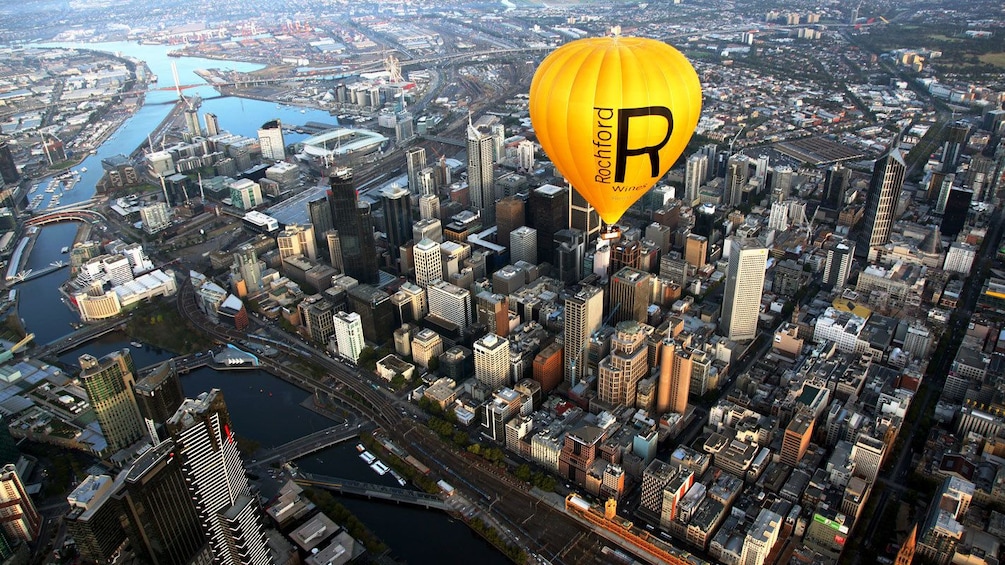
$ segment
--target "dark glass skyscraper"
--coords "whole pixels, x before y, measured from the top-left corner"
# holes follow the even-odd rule
[[[553,264],[555,260],[554,241],[554,236],[557,231],[569,228],[569,202],[566,188],[549,184],[545,184],[531,192],[528,207],[530,211],[531,226],[537,230],[537,246],[539,263],[547,262]]]
[[[181,405],[184,399],[184,394],[173,361],[168,361],[161,364],[145,377],[136,382],[134,389],[139,409],[151,438],[157,443],[167,437],[163,429],[164,424],[175,412]]]
[[[330,191],[328,196],[332,214],[332,221],[339,233],[344,272],[361,283],[375,284],[379,281],[376,250],[373,237],[373,229],[369,206],[358,201],[351,170],[347,168],[334,169],[330,175]]]
[[[0,176],[6,184],[14,185],[20,178],[11,150],[6,139],[0,139]]]
[[[125,517],[126,532],[136,553],[146,562],[156,565],[169,565],[199,562],[196,557],[209,555],[208,539],[201,526],[198,514],[182,470],[181,460],[177,455],[177,445],[170,439],[145,452],[126,472],[122,487],[114,496],[119,499],[122,512]]]
[[[399,186],[393,186],[382,190],[381,195],[382,204],[386,226],[386,231],[392,259],[396,264],[400,258],[400,248],[412,238],[412,223],[409,191]]]
[[[308,209],[309,220],[314,229],[314,234],[317,247],[319,251],[324,251],[319,255],[327,256],[329,249],[326,235],[329,230],[334,229],[332,218],[332,210],[330,205],[328,199],[325,197],[308,202]]]

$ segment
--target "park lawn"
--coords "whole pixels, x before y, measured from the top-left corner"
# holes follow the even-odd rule
[[[990,64],[998,67],[1005,68],[1005,53],[1001,52],[995,53],[989,53],[980,55],[979,58],[983,63]]]

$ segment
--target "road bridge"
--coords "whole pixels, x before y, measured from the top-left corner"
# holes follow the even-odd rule
[[[450,507],[437,495],[433,495],[423,492],[356,481],[335,477],[306,473],[298,471],[294,481],[302,486],[314,486],[341,493],[379,499],[397,503],[409,504],[427,508],[433,508],[447,511]]]
[[[36,358],[40,358],[50,355],[59,355],[68,350],[97,337],[117,331],[124,330],[125,326],[126,320],[121,318],[110,321],[86,326],[76,331],[51,342],[37,349],[31,351],[31,355]]]
[[[266,451],[249,467],[264,466],[274,462],[288,462],[327,448],[342,442],[358,437],[363,428],[358,424],[348,422],[321,430]]]

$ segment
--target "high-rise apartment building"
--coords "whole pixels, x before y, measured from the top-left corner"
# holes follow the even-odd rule
[[[587,347],[590,336],[593,332],[600,328],[603,318],[603,292],[601,288],[590,286],[584,286],[573,295],[567,298],[565,302],[564,327],[564,342],[565,380],[570,386],[574,386],[587,375]]]
[[[13,185],[18,182],[20,176],[10,147],[6,138],[0,138],[0,178],[5,183],[9,185]]]
[[[729,339],[739,341],[750,340],[756,338],[768,251],[757,240],[729,238],[726,244],[731,246],[724,291],[720,326],[723,334]]]
[[[443,267],[441,249],[441,244],[426,238],[417,242],[413,248],[413,260],[416,284],[423,288],[427,288],[432,284],[442,280],[443,278]]]
[[[192,500],[209,539],[215,563],[231,565],[257,564],[272,565],[274,561],[266,543],[263,515],[256,493],[252,491],[237,448],[236,440],[222,392],[216,388],[193,399],[186,399],[166,425],[176,446],[175,456],[180,458],[183,473]]]
[[[34,542],[38,537],[42,524],[42,517],[37,510],[17,472],[15,464],[6,464],[0,471],[0,525],[3,529],[3,533],[8,540],[21,540],[25,542]]]
[[[474,342],[473,346],[475,373],[475,379],[494,390],[509,384],[510,366],[510,355],[509,340],[490,333]]]
[[[197,110],[193,108],[189,108],[183,112],[187,133],[193,137],[201,136],[202,132],[200,124]]]
[[[257,130],[263,160],[282,161],[286,159],[285,144],[282,129],[282,125],[279,119],[267,121]]]
[[[205,130],[205,134],[208,138],[219,134],[221,131],[219,124],[219,120],[217,115],[213,113],[204,113]]]
[[[351,170],[346,168],[332,170],[330,177],[329,203],[331,203],[333,224],[338,231],[341,253],[343,272],[362,283],[375,284],[379,282],[376,247],[374,242],[372,222],[369,206],[358,201]]]
[[[409,191],[402,187],[394,185],[381,190],[381,199],[386,227],[385,232],[387,236],[391,255],[393,261],[400,260],[400,248],[411,239],[412,223]]]
[[[80,381],[87,394],[111,453],[128,447],[146,435],[146,427],[140,414],[134,391],[135,377],[135,368],[128,348],[108,354],[100,360],[88,354],[81,355],[78,360],[81,367]]]
[[[492,135],[481,131],[469,124],[467,131],[467,167],[469,191],[472,206],[482,213],[482,223],[487,227],[495,224],[495,176],[493,164],[493,158],[494,144]]]
[[[855,251],[855,242],[848,240],[834,241],[825,246],[827,255],[825,263],[822,283],[825,287],[832,288],[839,288],[843,287],[849,278]]]
[[[340,311],[333,316],[334,333],[336,340],[339,355],[354,362],[358,360],[360,353],[365,346],[365,342],[362,324],[360,316],[356,312],[348,313]]]
[[[277,244],[281,260],[298,255],[304,256],[312,261],[316,261],[318,257],[316,241],[314,233],[314,228],[312,225],[302,226],[295,224],[290,224],[277,234]]]
[[[871,178],[867,196],[861,230],[856,251],[860,256],[867,256],[870,248],[883,245],[889,242],[897,206],[905,179],[906,165],[899,149],[894,148],[876,161]]]
[[[342,256],[341,241],[338,230],[330,229],[325,234],[326,245],[331,266],[340,273],[345,273],[343,260]]]

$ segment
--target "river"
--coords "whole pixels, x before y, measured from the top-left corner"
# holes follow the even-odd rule
[[[310,394],[262,371],[219,372],[204,368],[182,377],[184,392],[191,397],[215,387],[223,391],[236,432],[269,448],[332,425],[331,421],[300,405]],[[441,512],[344,497],[339,499],[391,548],[394,556],[412,563],[468,563],[503,564],[509,561],[465,526]],[[63,205],[90,199],[101,174],[100,159],[119,154],[129,154],[145,141],[147,134],[157,127],[171,109],[171,104],[158,104],[176,97],[174,90],[149,92],[145,105],[80,165],[88,169],[74,189],[63,195]],[[297,125],[312,121],[336,124],[335,118],[322,111],[288,107],[262,101],[234,98],[211,98],[217,93],[206,86],[185,90],[186,96],[196,91],[205,99],[199,113],[212,112],[218,116],[222,128],[237,134],[254,137],[260,124],[278,117],[286,124]],[[79,317],[61,301],[57,288],[66,279],[68,271],[64,269],[18,285],[20,315],[38,343],[48,343],[71,332]],[[146,61],[152,72],[158,75],[158,87],[173,86],[171,63],[176,63],[181,85],[203,83],[193,70],[215,68],[251,71],[261,67],[256,64],[182,57],[167,58],[168,47],[119,43],[97,44],[50,44],[59,47],[74,47],[124,53]],[[390,475],[378,476],[358,458],[353,441],[304,458],[297,464],[306,471],[387,485],[398,486]],[[138,368],[171,358],[171,353],[149,347],[133,348],[123,334],[112,334],[64,354],[60,360],[75,365],[80,354],[87,353],[99,356],[128,346]],[[68,257],[60,253],[61,248],[72,244],[77,225],[59,224],[43,228],[26,265],[36,270]],[[285,136],[288,143],[306,136]]]

